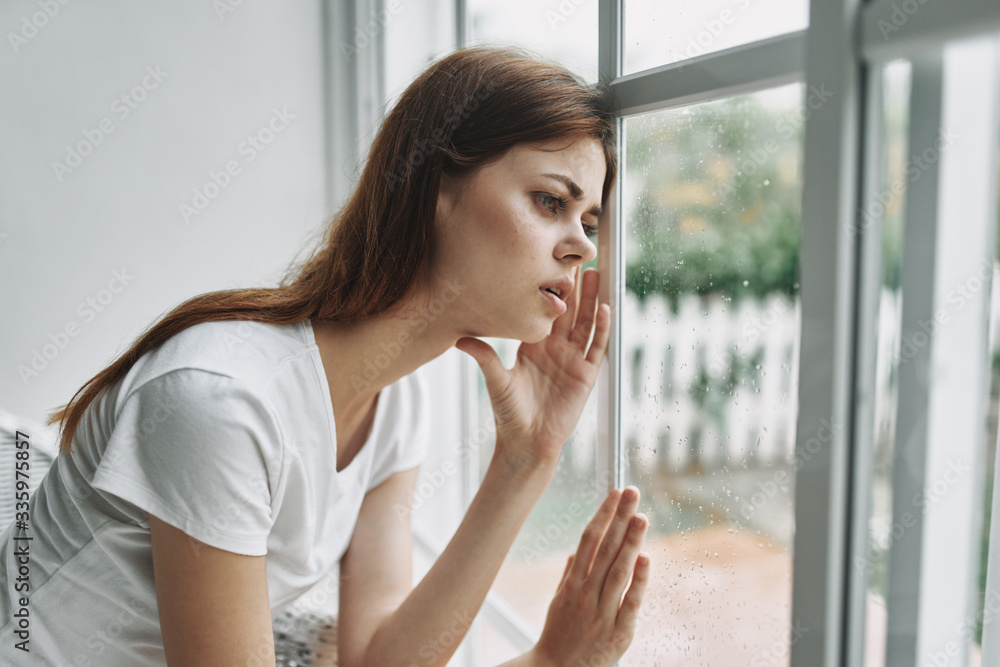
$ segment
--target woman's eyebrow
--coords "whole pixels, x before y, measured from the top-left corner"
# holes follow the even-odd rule
[[[584,193],[580,186],[573,181],[570,177],[563,174],[553,173],[544,173],[541,175],[558,181],[567,187],[571,196],[575,201],[581,201],[584,197]],[[588,212],[596,217],[600,216],[604,208],[599,205],[594,205]]]

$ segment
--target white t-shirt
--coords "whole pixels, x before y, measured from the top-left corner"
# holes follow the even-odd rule
[[[140,666],[165,664],[154,589],[148,516],[149,512],[210,546],[242,554],[266,556],[268,589],[272,613],[277,613],[320,580],[339,561],[348,547],[364,495],[391,475],[418,466],[425,456],[429,425],[426,380],[417,371],[380,390],[371,432],[361,450],[344,470],[337,473],[335,431],[330,392],[310,322],[287,326],[231,321],[203,323],[185,329],[139,359],[124,378],[89,405],[73,439],[73,454],[59,456],[31,498],[27,532],[10,527],[0,535],[0,665]],[[15,544],[30,544],[28,653],[16,649],[19,605]],[[17,534],[32,537],[30,542],[14,542]]]

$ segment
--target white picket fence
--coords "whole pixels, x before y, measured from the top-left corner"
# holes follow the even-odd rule
[[[749,297],[734,304],[718,296],[684,296],[676,315],[671,312],[664,297],[652,296],[642,305],[634,295],[627,292],[623,308],[622,357],[622,439],[632,461],[639,466],[683,470],[692,466],[708,469],[720,466],[727,458],[760,466],[790,463],[794,457],[799,361],[799,301],[776,293],[761,301]],[[893,380],[889,368],[899,344],[898,337],[900,299],[897,292],[884,290],[881,298],[876,413],[879,434],[892,433],[895,419]],[[753,371],[729,391],[721,388],[731,369],[731,359]],[[714,413],[698,401],[694,391],[700,374],[706,374],[712,385],[705,397],[716,407]],[[879,450],[892,443],[876,442]]]

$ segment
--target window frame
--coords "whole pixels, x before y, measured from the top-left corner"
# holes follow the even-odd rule
[[[912,58],[918,71],[941,69],[942,53],[948,41],[1000,33],[1000,6],[970,1],[921,4],[901,22],[897,1],[812,0],[808,29],[622,76],[622,0],[599,0],[599,73],[620,102],[620,119],[645,112],[700,103],[801,81],[807,94],[825,86],[832,103],[813,110],[805,122],[800,286],[802,308],[796,458],[804,462],[795,480],[792,625],[812,629],[790,641],[790,666],[864,666],[868,568],[851,565],[866,562],[873,473],[874,393],[882,245],[880,225],[863,225],[861,203],[875,200],[880,189],[881,107],[881,68],[891,59]],[[957,555],[956,566],[945,584],[921,576],[902,592],[889,592],[887,634],[903,631],[902,637],[887,637],[886,666],[911,665],[928,645],[924,635],[934,623],[960,624],[963,604],[953,605],[950,618],[942,620],[936,608],[951,591],[960,590],[965,610],[972,609],[971,588],[976,531],[970,524],[959,542],[943,548],[917,544],[918,550]],[[621,485],[620,399],[621,387],[620,311],[613,309],[608,371],[600,378],[600,440],[606,464]],[[608,257],[600,270],[615,280],[603,298],[622,296],[623,239],[620,190],[616,188],[603,226]],[[941,284],[936,297],[921,284],[904,284],[904,337],[918,321],[909,311],[932,312],[941,301]],[[906,237],[912,249],[915,240],[935,232],[940,210],[923,211],[923,227],[910,222],[921,194],[910,187]],[[911,107],[911,121],[934,127],[943,103],[940,85]],[[996,174],[996,126],[994,122],[978,155],[987,171]],[[901,410],[894,457],[898,471],[906,454],[901,435],[921,417]],[[984,68],[987,92],[978,99],[993,99],[995,117],[1000,71],[994,61]],[[973,362],[985,367],[988,355],[982,330],[968,337]],[[980,389],[962,420],[974,427],[981,423],[986,406]],[[817,453],[807,451],[809,441],[822,431],[823,423],[840,425]],[[995,221],[990,218],[976,230],[975,242],[992,249]],[[926,470],[914,481],[892,480],[896,495],[919,492]],[[930,383],[922,391],[901,389],[899,402],[927,400]],[[965,493],[966,506],[980,506],[984,488],[974,484]],[[910,265],[941,259],[934,240],[922,258],[909,258]],[[995,192],[967,192],[995,208]],[[964,448],[969,456],[981,455],[981,436]],[[896,548],[892,555],[894,568],[913,555]],[[929,435],[925,428],[915,448],[927,451]],[[990,288],[979,295],[979,307],[988,309]],[[936,200],[941,182],[935,178],[930,187]],[[984,653],[990,639],[984,632]]]

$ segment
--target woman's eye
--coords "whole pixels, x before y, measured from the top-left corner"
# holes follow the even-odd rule
[[[566,209],[568,204],[567,200],[558,196],[542,193],[536,193],[535,198],[546,210],[557,216],[559,212]],[[598,223],[592,224],[582,223],[583,228],[586,236],[591,237],[595,236],[598,232]]]
[[[536,195],[536,197],[540,204],[551,213],[555,214],[566,207],[566,201],[558,197],[548,194],[540,193]]]

